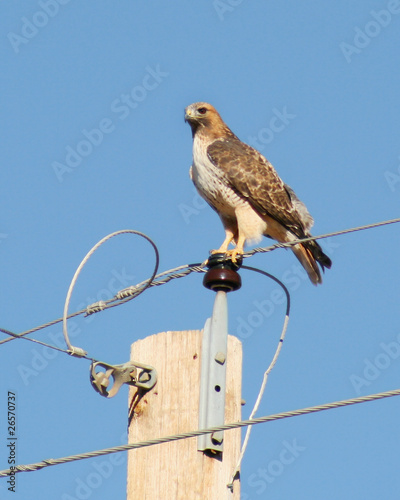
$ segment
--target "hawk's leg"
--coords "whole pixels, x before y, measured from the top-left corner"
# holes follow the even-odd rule
[[[225,228],[225,230],[226,236],[224,241],[218,250],[212,250],[211,252],[212,254],[219,253],[229,253],[228,250],[229,245],[235,238],[235,234],[232,230]]]
[[[237,244],[235,248],[231,250],[226,251],[226,254],[230,256],[233,262],[235,263],[237,259],[237,256],[240,255],[240,256],[244,254],[244,246],[246,239],[246,237],[242,235],[239,235],[239,237],[237,240]]]
[[[237,235],[233,235],[233,233],[226,230],[226,234],[227,234],[226,238],[220,248],[216,250],[211,251],[211,253],[224,253],[231,258],[235,264],[238,255],[243,255],[244,251],[244,246],[246,238],[243,236],[239,236],[236,247],[234,249],[228,250],[229,244],[234,240]]]

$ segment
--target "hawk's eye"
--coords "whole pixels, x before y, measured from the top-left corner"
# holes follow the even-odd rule
[[[207,112],[207,108],[203,107],[202,107],[198,109],[198,112],[203,115]]]

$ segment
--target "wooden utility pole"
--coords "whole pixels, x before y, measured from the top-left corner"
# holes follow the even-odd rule
[[[138,360],[154,367],[157,371],[157,384],[150,392],[143,393],[135,387],[130,387],[129,400],[129,443],[137,442],[186,432],[198,429],[202,331],[163,332],[138,341],[132,345],[131,360]],[[152,500],[187,500],[196,499],[203,500],[240,500],[240,484],[238,479],[234,483],[233,493],[227,486],[239,457],[241,442],[241,429],[224,431],[223,454],[198,451],[197,437],[129,451],[128,456],[128,475],[127,500],[145,499]],[[241,420],[241,377],[242,355],[241,341],[229,335],[227,356],[225,424]]]

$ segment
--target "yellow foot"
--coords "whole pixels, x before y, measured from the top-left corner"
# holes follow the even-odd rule
[[[235,263],[237,262],[237,258],[238,256],[242,256],[244,252],[241,250],[237,248],[229,250],[227,250],[217,249],[219,250],[213,250],[209,253],[214,254],[219,253],[223,253],[227,256],[231,258],[232,262]]]
[[[244,252],[240,249],[236,248],[232,250],[229,250],[225,253],[231,257],[233,263],[236,263],[238,257],[242,257]]]

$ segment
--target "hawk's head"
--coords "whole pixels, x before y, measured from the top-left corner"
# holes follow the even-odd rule
[[[192,129],[193,136],[199,129],[217,129],[222,127],[226,127],[219,114],[214,107],[210,104],[203,102],[198,102],[192,104],[185,108],[185,121],[189,123]]]

